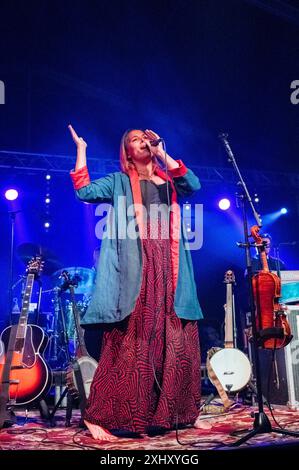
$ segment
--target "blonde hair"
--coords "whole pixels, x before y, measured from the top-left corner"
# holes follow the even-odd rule
[[[120,163],[121,171],[129,175],[130,171],[130,170],[134,170],[135,166],[132,160],[128,157],[127,150],[127,140],[129,133],[136,129],[134,128],[126,130],[121,139],[120,146]],[[158,163],[156,158],[154,157],[153,161],[154,167],[158,166]],[[140,129],[142,132],[144,131]]]

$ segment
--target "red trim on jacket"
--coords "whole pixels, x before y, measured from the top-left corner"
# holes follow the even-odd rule
[[[179,260],[179,248],[180,226],[180,208],[177,202],[177,196],[174,184],[169,175],[167,179],[166,173],[157,166],[155,169],[155,173],[164,180],[168,180],[172,188],[171,208],[170,217],[170,239],[172,270],[173,292],[175,292],[178,280]],[[141,190],[138,172],[134,169],[130,169],[129,175],[132,191],[137,223],[139,227],[139,233],[141,240],[143,237],[144,223],[142,209],[143,208]],[[185,167],[183,163],[181,167]]]
[[[179,250],[180,228],[180,220],[181,216],[180,211],[180,207],[177,201],[177,195],[174,184],[171,178],[168,175],[168,179],[172,188],[171,208],[170,215],[170,246],[171,252],[172,270],[173,292],[175,292],[177,286],[179,266]],[[157,166],[155,173],[160,177],[165,180],[167,180],[167,176],[165,172],[158,167]],[[176,169],[176,170],[180,170],[182,168],[186,168],[184,164],[179,160],[180,167]],[[175,170],[168,170],[172,177],[172,172]],[[183,174],[179,175],[183,177]]]
[[[135,168],[131,168],[133,169],[130,169],[128,175],[130,179],[131,186],[133,198],[134,208],[136,216],[138,228],[139,228],[139,235],[141,239],[143,238],[144,224],[143,211],[143,207],[141,190],[138,172]]]
[[[90,183],[90,179],[88,171],[87,166],[85,166],[75,171],[71,171],[70,174],[73,184],[75,190],[78,190],[85,186],[89,185]]]
[[[182,161],[183,160],[176,160],[176,161],[179,165],[180,166],[174,169],[168,169],[168,174],[173,178],[183,176],[187,173],[188,169],[187,168]]]

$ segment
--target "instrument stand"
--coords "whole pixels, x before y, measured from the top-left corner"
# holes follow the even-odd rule
[[[65,321],[64,314],[61,301],[61,294],[62,292],[60,287],[56,287],[54,290],[54,309],[55,313],[54,318],[53,333],[53,346],[51,350],[49,361],[57,364],[58,358],[58,320],[59,314],[61,318],[63,339],[63,344],[61,349],[64,349],[66,356],[68,366],[71,362],[71,359],[69,351],[68,342],[68,336]],[[66,415],[65,422],[65,426],[69,428],[72,412],[73,402],[73,398],[69,391],[66,387],[60,396],[57,402],[54,407],[49,414],[48,418],[50,422],[51,427],[55,426],[54,416],[62,403],[65,397],[67,397]]]
[[[53,409],[50,413],[49,415],[49,419],[51,427],[55,427],[55,424],[54,417],[64,398],[67,396],[67,403],[66,412],[65,423],[65,427],[70,427],[71,425],[70,420],[71,420],[73,404],[73,398],[67,388],[65,388],[58,401],[55,405]]]
[[[66,326],[64,313],[61,301],[61,287],[54,287],[54,300],[52,300],[54,307],[54,317],[53,328],[51,338],[48,361],[52,369],[53,370],[57,370],[57,366],[59,363],[59,354],[62,350],[64,352],[66,361],[64,363],[62,367],[64,368],[71,360],[69,349],[69,340]],[[62,344],[60,344],[58,349],[58,340],[60,336],[58,321],[60,316],[62,327]],[[61,369],[61,364],[58,368]]]
[[[70,427],[71,425],[72,411],[74,407],[74,403],[76,399],[72,394],[68,388],[66,387],[60,397],[58,401],[55,405],[53,409],[49,414],[48,418],[50,422],[51,427],[54,427],[55,425],[54,417],[64,398],[66,397],[67,401],[65,421],[65,427]],[[74,369],[76,376],[76,380],[78,385],[79,393],[83,389],[84,393],[84,387],[80,370],[76,366],[76,361],[72,361],[72,366]],[[79,427],[85,427],[83,420],[83,414],[85,409],[86,403],[86,399],[81,399],[79,402],[79,406],[81,413],[81,417]]]
[[[237,195],[237,204],[242,210],[244,237],[244,243],[237,243],[238,246],[245,249],[246,257],[247,279],[248,283],[250,306],[252,325],[252,349],[256,375],[256,387],[258,408],[258,412],[254,413],[254,422],[252,430],[240,431],[244,432],[250,431],[234,443],[227,445],[230,447],[237,447],[258,434],[271,433],[275,432],[281,434],[295,437],[299,437],[299,432],[294,432],[286,430],[282,428],[273,428],[268,417],[264,411],[261,379],[260,364],[258,349],[258,335],[255,317],[255,306],[252,282],[253,275],[250,251],[251,244],[249,240],[248,227],[246,208],[246,204],[250,205],[255,219],[258,226],[261,227],[261,219],[254,206],[246,185],[243,179],[227,139],[227,134],[222,134],[218,136],[223,143],[228,156],[228,160],[233,166],[236,172],[238,179],[238,183],[243,189],[242,193]],[[239,433],[237,431],[235,435]]]
[[[39,277],[36,281],[38,285],[38,296],[37,307],[35,313],[35,321],[36,325],[39,325],[40,313],[41,308],[42,288],[42,283]],[[49,415],[50,415],[48,406],[46,402],[43,398],[42,398],[37,401],[37,403],[40,413],[41,418],[46,420],[49,419]]]
[[[84,386],[81,373],[76,360],[71,358],[68,345],[69,343],[65,319],[61,302],[61,294],[64,289],[56,288],[57,289],[56,293],[55,304],[56,315],[59,311],[61,314],[62,325],[63,335],[63,340],[65,348],[68,365],[68,368],[72,367],[76,376],[76,380],[80,397],[82,397],[79,402],[79,406],[81,413],[81,419],[79,425],[81,427],[85,427],[83,420],[83,414],[85,409],[86,403],[85,395]],[[49,419],[52,427],[55,426],[54,417],[56,412],[60,406],[64,398],[67,397],[66,415],[65,422],[66,427],[71,427],[71,421],[73,406],[76,399],[66,386],[58,401],[55,405],[53,409],[49,414]],[[57,356],[57,318],[56,320],[56,326],[54,329],[54,341],[56,338],[56,343],[54,342],[54,351]]]

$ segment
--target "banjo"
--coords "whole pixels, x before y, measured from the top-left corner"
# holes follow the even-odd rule
[[[226,285],[226,303],[224,307],[225,311],[225,340],[223,349],[213,348],[208,353],[209,360],[212,371],[209,372],[210,367],[208,367],[208,374],[211,381],[217,388],[217,378],[225,392],[236,392],[244,388],[249,382],[251,375],[251,365],[249,359],[243,352],[236,348],[236,341],[234,337],[234,306],[233,285],[235,282],[235,277],[233,271],[229,270],[225,274],[224,282]]]
[[[72,307],[77,338],[78,345],[76,351],[76,356],[69,367],[67,373],[67,386],[72,395],[79,398],[81,402],[85,403],[89,396],[92,380],[98,365],[97,361],[90,356],[87,351],[84,339],[83,331],[80,325],[80,316],[75,299],[74,288],[78,283],[79,279],[75,275],[71,281],[68,271],[63,271],[61,275],[64,279],[64,283],[62,287],[63,290],[69,289],[71,297]]]

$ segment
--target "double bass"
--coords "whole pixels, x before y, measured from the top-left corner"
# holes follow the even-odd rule
[[[261,347],[265,349],[281,349],[288,345],[292,338],[291,330],[286,315],[284,306],[279,303],[279,299],[281,296],[281,281],[278,275],[269,270],[267,258],[262,238],[259,233],[260,228],[256,225],[251,228],[251,235],[255,242],[258,249],[263,269],[252,277],[252,284],[256,310],[256,324],[258,336],[258,342]]]

